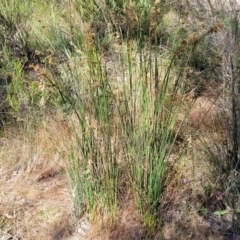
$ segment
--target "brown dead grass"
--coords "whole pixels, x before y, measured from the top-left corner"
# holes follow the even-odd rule
[[[0,235],[8,233],[22,239],[61,239],[54,237],[58,231],[58,235],[66,236],[68,231],[67,227],[69,219],[65,219],[72,211],[72,205],[67,186],[67,182],[64,173],[64,162],[67,155],[67,145],[70,139],[69,130],[62,119],[58,117],[45,119],[42,125],[30,133],[26,133],[24,136],[12,131],[7,132],[0,150],[1,167],[0,169],[1,177],[0,184],[1,188],[0,203],[0,222],[2,231]]]
[[[205,186],[210,185],[214,190],[217,185],[217,180],[215,177],[215,173],[214,168],[208,160],[207,156],[202,153],[200,141],[196,140],[195,142],[192,142],[192,149],[188,149],[188,154],[183,156],[181,160],[175,164],[174,168],[167,180],[167,185],[163,199],[163,203],[161,211],[162,220],[162,224],[160,228],[162,233],[162,239],[223,239],[220,231],[216,231],[215,232],[211,222],[207,220],[201,212],[203,209],[203,202],[197,196],[205,196]],[[226,226],[223,226],[222,232],[223,231]],[[212,196],[215,196],[213,191]]]
[[[143,235],[141,226],[139,220],[139,216],[136,212],[135,205],[134,207],[134,202],[130,199],[126,198],[119,212],[118,220],[116,225],[115,226],[111,231],[109,235],[109,240],[119,239],[123,239],[136,240],[141,239],[142,234]]]
[[[218,200],[217,194],[217,190],[219,186],[221,176],[218,171],[219,169],[216,164],[220,165],[220,159],[218,163],[210,160],[206,152],[206,146],[212,146],[212,141],[216,142],[220,145],[224,143],[227,137],[227,131],[225,123],[225,119],[223,119],[223,109],[221,106],[221,97],[205,93],[194,101],[191,98],[187,99],[186,104],[179,114],[179,120],[183,121],[183,114],[186,110],[185,107],[190,109],[188,117],[185,121],[179,134],[183,143],[180,147],[186,147],[186,151],[180,160],[176,162],[176,156],[171,156],[169,164],[170,170],[166,180],[166,184],[164,194],[162,201],[161,215],[162,223],[160,227],[159,234],[157,239],[224,239],[223,234],[231,225],[231,221],[221,217],[216,217],[213,212],[220,209],[221,201]],[[211,192],[207,197],[206,188],[211,187]],[[204,214],[208,212],[207,216]]]

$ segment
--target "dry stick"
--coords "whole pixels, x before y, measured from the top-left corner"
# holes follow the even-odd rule
[[[235,168],[235,170],[238,170],[239,168],[238,150],[238,131],[237,114],[236,96],[236,95],[234,70],[233,61],[231,57],[231,61],[232,79],[231,86],[232,104],[232,110],[233,128],[232,134],[233,146],[233,153],[234,163],[236,163]]]

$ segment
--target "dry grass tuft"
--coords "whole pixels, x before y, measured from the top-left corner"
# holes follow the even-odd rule
[[[110,235],[109,236],[109,240],[120,239],[125,239],[134,240],[141,239],[142,234],[143,234],[141,226],[139,221],[139,217],[135,209],[134,204],[131,200],[127,199],[124,203],[121,210],[119,212],[119,218],[116,225],[115,226],[111,231]]]

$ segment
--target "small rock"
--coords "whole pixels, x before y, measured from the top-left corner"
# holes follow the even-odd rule
[[[78,228],[78,232],[79,234],[85,236],[83,235],[87,235],[85,234],[90,230],[90,226],[89,222],[85,219],[83,219],[85,218],[81,219],[79,223],[80,227]]]
[[[6,233],[7,234],[3,234],[0,238],[0,240],[14,240],[18,239],[16,238],[10,234]]]

